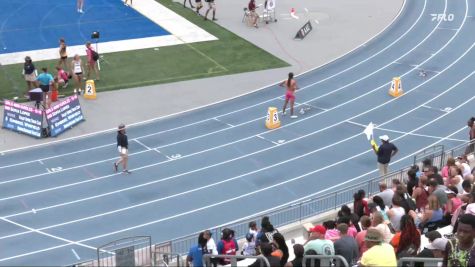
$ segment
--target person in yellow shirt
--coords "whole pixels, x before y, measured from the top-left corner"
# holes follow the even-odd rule
[[[358,265],[360,267],[378,267],[383,266],[388,267],[397,266],[397,261],[394,249],[391,245],[383,242],[383,235],[376,229],[371,227],[367,231],[365,238],[365,243],[368,249],[366,252],[364,252]]]

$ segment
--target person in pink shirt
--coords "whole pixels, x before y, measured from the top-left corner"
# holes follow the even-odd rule
[[[360,222],[362,229],[362,231],[358,232],[355,238],[359,248],[359,257],[361,257],[365,251],[369,250],[368,249],[366,245],[365,240],[366,233],[368,228],[371,227],[371,221],[370,217],[365,215],[360,218]]]
[[[336,225],[335,221],[331,220],[323,222],[323,225],[326,229],[325,236],[324,238],[333,242],[340,238],[340,232],[336,229]]]
[[[58,81],[58,83],[60,86],[61,84],[63,89],[67,87],[68,85],[69,79],[69,75],[62,67],[58,66],[57,68],[56,66],[57,73],[56,77]]]
[[[96,81],[98,81],[100,80],[98,67],[97,62],[98,59],[94,59],[94,53],[96,53],[92,47],[91,42],[87,42],[86,44],[87,64],[87,71],[86,78],[88,81],[91,71],[94,71],[96,76]]]

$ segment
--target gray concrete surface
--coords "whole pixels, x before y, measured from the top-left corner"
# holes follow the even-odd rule
[[[384,1],[374,0],[304,0],[300,1],[278,0],[276,7],[277,23],[263,24],[257,29],[242,23],[243,7],[248,5],[246,0],[233,1],[217,0],[217,15],[219,24],[289,63],[291,67],[173,83],[101,93],[96,100],[81,100],[82,107],[86,120],[69,131],[56,138],[36,139],[0,128],[0,152],[15,149],[44,144],[113,129],[120,123],[132,124],[188,110],[243,94],[284,79],[290,70],[298,74],[326,63],[358,47],[388,26],[400,10],[403,0]],[[314,30],[303,40],[293,40],[295,33],[308,19],[319,20],[319,25],[313,21]],[[290,17],[290,8],[295,8],[299,20]]]

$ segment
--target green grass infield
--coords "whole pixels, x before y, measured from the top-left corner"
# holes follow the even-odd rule
[[[225,29],[211,21],[205,21],[190,9],[184,8],[181,4],[167,0],[157,0],[163,5],[217,37],[220,40],[172,46],[161,47],[157,50],[153,48],[104,54],[105,61],[101,61],[101,80],[96,83],[97,92],[143,86],[231,74],[261,70],[289,66],[287,63]],[[16,96],[22,98],[27,89],[23,76],[21,75],[23,64],[0,66],[0,99],[11,99]],[[33,61],[39,72],[45,65],[54,75],[57,60]],[[67,95],[72,94],[75,82],[71,81],[67,89],[59,89],[59,94]]]

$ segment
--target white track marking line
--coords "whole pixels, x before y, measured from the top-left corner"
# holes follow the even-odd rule
[[[151,148],[143,143],[136,139],[131,139],[148,150],[153,150],[153,148]]]
[[[77,259],[78,260],[80,260],[80,258],[76,251],[72,248],[71,250],[74,255]]]
[[[22,194],[0,199],[0,201],[6,200],[23,196],[31,195],[54,190],[68,187],[105,178],[112,176],[111,174],[107,176],[99,177],[89,180],[74,183],[60,186],[27,193]],[[398,99],[394,98],[377,106],[367,110],[364,112],[347,119],[347,120],[351,120],[367,113]],[[475,46],[474,42],[471,47],[462,55],[443,70],[442,72],[446,70],[452,66],[456,63]],[[439,75],[434,75],[434,76],[408,91],[407,90],[406,95],[420,87],[431,80]],[[166,161],[158,163],[152,164],[142,167],[140,167],[133,170],[137,170],[165,163],[169,161]],[[453,87],[450,89],[429,100],[421,105],[424,105],[453,89]],[[341,124],[345,122],[343,121],[332,125],[319,130],[316,133]],[[222,145],[218,147],[225,146],[238,141],[246,140],[251,138],[255,136],[253,136]],[[320,114],[324,113],[324,112],[303,118],[299,122],[309,119]],[[392,119],[393,120],[402,116],[409,113],[418,108],[417,107]],[[309,135],[304,135],[285,143],[287,144],[305,137]],[[297,121],[286,125],[280,128],[288,127]],[[449,41],[453,40],[458,33],[458,31]],[[255,152],[244,156],[249,156],[258,152]],[[462,24],[463,25],[465,24],[466,16]],[[258,151],[259,153],[268,149],[263,149],[265,150]],[[447,43],[441,50],[449,44]],[[217,147],[213,148],[207,151],[218,148]],[[275,130],[271,130],[266,132],[271,132]],[[193,155],[192,154],[185,156],[185,157]],[[209,169],[210,166],[204,167]],[[338,106],[331,108],[333,109],[338,107]],[[365,94],[359,96],[361,97],[365,95]],[[339,104],[344,105],[345,103]],[[468,12],[468,9],[465,10]],[[202,151],[197,153],[204,152]],[[235,160],[240,158],[236,158]]]
[[[275,145],[280,145],[280,144],[271,140],[265,138],[259,135],[257,135],[255,136],[261,139],[271,143]]]
[[[450,28],[442,27],[438,27],[438,29],[443,30],[450,30],[455,31],[458,29],[454,28]]]
[[[430,109],[431,110],[435,110],[441,112],[446,112],[450,111],[451,108],[447,108],[447,107],[444,109],[440,109],[432,107],[427,105],[423,105],[422,108]]]
[[[373,128],[388,132],[390,132],[402,134],[407,134],[412,136],[423,137],[434,139],[438,140],[443,139],[451,141],[454,141],[466,143],[467,141],[468,140],[457,139],[444,137],[438,136],[429,135],[413,133],[410,133],[402,131],[385,128],[381,128],[381,127],[376,126]],[[366,125],[348,120],[347,122],[354,125],[364,128],[368,126]]]
[[[155,148],[156,149],[152,149],[155,151],[160,154],[164,156],[169,160],[172,160],[172,158],[159,150]]]
[[[146,205],[174,197],[179,196],[207,188],[252,174],[275,167],[282,164],[299,159],[347,141],[362,135],[360,133],[347,138],[304,154],[298,156],[266,167],[233,177],[227,179],[213,184],[208,184],[208,185],[182,192],[169,196],[142,203],[108,212],[86,217],[76,220],[42,228],[41,230],[62,226],[69,224],[110,214]],[[475,95],[473,97],[459,105],[450,111],[425,124],[418,127],[407,133],[405,133],[401,136],[394,139],[394,141],[398,140],[413,133],[418,130],[423,128],[437,121],[470,102],[475,99]],[[440,97],[452,90],[475,74],[475,70],[444,92],[427,101],[428,102]],[[311,172],[312,174],[326,169],[330,167],[352,159],[362,155],[373,150],[367,150],[341,161]],[[413,111],[409,111],[384,123],[379,126],[387,124],[403,116],[408,114]],[[23,233],[16,234],[0,238],[1,239],[7,238],[23,234]],[[440,142],[445,139],[441,139],[435,143]],[[288,142],[289,143],[294,142],[295,139]],[[467,127],[462,127],[460,131]],[[94,197],[89,197],[88,199],[96,198]],[[29,212],[24,212],[20,214],[25,214]],[[292,179],[285,182],[292,181],[294,180]],[[11,215],[10,217],[19,215]],[[298,177],[304,177],[303,175]],[[66,205],[64,202],[62,205]],[[78,202],[77,200],[73,202]]]
[[[215,117],[214,119],[213,117],[214,120],[227,125],[231,127],[235,127],[235,126],[226,122],[224,122]]]
[[[42,160],[38,160],[38,161],[41,165],[45,165],[44,164]]]
[[[200,208],[184,212],[149,222],[108,233],[76,241],[81,243],[112,235],[132,230],[154,224],[197,212],[203,210],[211,208],[239,199],[285,184],[302,178],[320,171],[321,169],[308,173],[277,184],[248,193],[216,203],[201,207]],[[320,191],[313,194],[275,207],[269,210],[262,211],[256,213],[259,214],[287,206],[293,203],[307,199],[312,196],[314,196],[333,189],[341,187],[341,185],[346,184],[360,178],[376,172],[378,170],[373,170],[357,177],[343,182],[339,184]],[[7,258],[0,259],[0,262],[17,258],[27,256],[68,246],[69,244],[56,246],[43,249],[9,257]],[[418,152],[415,152],[393,162],[395,163],[399,162],[416,154]],[[341,162],[333,163],[331,167],[353,158],[348,158]],[[463,130],[467,127],[463,127],[452,134],[450,136]],[[369,149],[361,154],[363,154],[371,151]],[[331,166],[328,166],[323,169],[329,168]],[[252,216],[256,216],[255,212]],[[441,140],[435,143],[443,141]],[[424,151],[422,149],[418,151]],[[229,226],[229,223],[225,224]],[[242,220],[243,218],[238,219]]]
[[[9,223],[18,227],[26,229],[31,233],[37,233],[41,235],[45,236],[68,243],[67,245],[76,245],[97,251],[97,248],[87,245],[83,244],[82,242],[78,242],[67,239],[61,237],[46,233],[40,230],[32,228],[22,224],[13,221],[3,217],[0,217],[0,220]]]
[[[373,54],[369,57],[350,67],[328,77],[320,81],[314,83],[306,87],[307,88],[322,82],[354,68],[373,58],[394,45],[412,30],[419,21],[422,18],[426,8],[428,0],[424,0],[424,6],[415,22],[398,38],[379,52]],[[148,123],[186,113],[215,105],[216,104],[222,103],[263,90],[269,87],[277,85],[279,83],[274,83],[243,94],[219,101],[184,111],[179,112],[160,117],[147,120],[135,123],[129,124],[129,126],[134,126]],[[103,133],[116,131],[116,128],[104,130],[65,139],[64,140],[52,141],[48,143],[13,149],[0,151],[1,154],[43,146],[63,142],[80,139]],[[393,18],[392,22],[379,32],[365,42],[361,47],[370,42],[378,37],[382,33],[392,26],[402,13],[406,4],[406,0],[404,0],[402,6],[397,15]],[[322,67],[359,49],[359,47],[357,47],[330,61],[329,62],[308,70],[299,75],[300,76]],[[223,116],[239,112],[274,100],[277,98],[273,98],[244,108],[220,115]],[[194,123],[185,125],[175,128],[175,129],[189,126],[210,120],[209,118],[205,120],[199,121]],[[155,134],[151,134],[143,137],[151,136]],[[111,144],[104,145],[104,146],[113,145]],[[55,157],[59,157],[62,155],[57,155]],[[303,91],[304,88],[298,89]],[[73,152],[67,154],[75,154]]]

